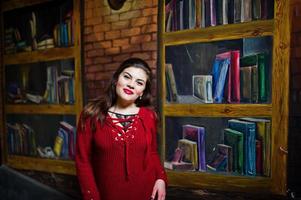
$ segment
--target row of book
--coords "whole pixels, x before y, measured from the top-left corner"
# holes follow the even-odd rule
[[[33,128],[23,123],[17,123],[13,124],[7,123],[8,139],[7,137],[8,143],[8,150],[9,154],[21,155],[28,156],[38,156],[46,158],[74,159],[75,155],[76,130],[76,128],[67,122],[62,120],[59,124],[59,130],[54,142],[53,149],[49,146],[42,148],[37,142],[37,137],[36,133]]]
[[[171,161],[167,161],[163,164],[166,168],[174,170],[185,170],[208,171],[233,173],[243,175],[254,176],[258,175],[265,176],[270,176],[271,144],[271,125],[270,120],[255,118],[241,118],[239,119],[232,119],[228,120],[228,127],[223,129],[223,143],[218,143],[211,159],[206,158],[206,142],[205,127],[187,124],[182,126],[183,134],[183,138],[179,140]]]
[[[73,104],[75,100],[74,91],[74,70],[62,70],[60,73],[57,67],[58,66],[50,66],[48,67],[47,68],[47,85],[46,90],[44,95],[44,99],[49,103],[72,104]]]
[[[8,123],[6,124],[7,130],[7,138],[8,150],[9,154],[15,154],[31,156],[36,156],[37,154],[36,148],[37,148],[36,138],[36,134],[34,130],[29,126],[27,124],[21,123],[16,123],[14,124]]]
[[[237,23],[246,22],[254,20],[267,19],[273,17],[273,0],[170,0],[165,6],[165,22],[166,32],[188,29],[193,29],[199,27],[204,27]],[[196,13],[200,13],[200,22],[196,19],[198,14]],[[196,5],[200,5],[198,9]]]
[[[32,12],[27,24],[23,25],[30,27],[25,29],[30,33],[29,37],[24,36],[28,33],[20,33],[20,28],[11,26],[5,29],[4,34],[4,48],[5,54],[10,54],[19,52],[39,50],[43,49],[47,49],[57,47],[66,47],[74,45],[73,16],[72,11],[67,13],[67,14],[61,22],[55,25],[54,24],[53,32],[48,32],[39,37],[38,36],[37,32],[45,32],[45,30],[37,30],[37,20],[35,12]]]
[[[24,66],[20,66],[17,71],[12,71],[16,73],[16,80],[10,80],[7,84],[7,97],[8,102],[17,103],[34,103],[39,104],[43,103],[68,104],[74,104],[75,100],[74,92],[74,72],[72,64],[66,63],[62,61],[63,64],[52,64],[46,67],[42,66],[30,66],[25,68]],[[33,77],[37,74],[41,77]],[[66,65],[66,66],[59,67],[59,65]]]
[[[214,61],[211,74],[209,75],[192,75],[192,95],[202,102],[205,103],[238,103],[242,102],[249,103],[268,102],[268,97],[270,84],[268,78],[268,54],[263,52],[261,53],[256,53],[246,56],[240,58],[240,50],[235,50],[231,51],[227,51],[216,55]],[[169,102],[178,102],[178,92],[172,64],[169,63],[165,65],[166,89],[166,97]]]

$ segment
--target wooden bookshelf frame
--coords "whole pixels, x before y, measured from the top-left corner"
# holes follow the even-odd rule
[[[70,105],[68,104],[12,104],[4,103],[4,115],[13,114],[50,115],[72,115],[76,116],[76,122],[78,119],[83,106],[82,77],[82,71],[81,64],[82,66],[81,41],[81,12],[82,0],[73,0],[73,32],[74,42],[73,46],[67,47],[57,47],[53,48],[13,54],[5,54],[1,52],[3,56],[2,67],[9,67],[8,65],[26,64],[30,63],[45,62],[66,59],[74,59],[74,71],[75,69],[74,79],[75,103]],[[32,157],[20,155],[9,155],[7,149],[8,146],[6,142],[3,142],[2,157],[3,163],[13,168],[24,170],[31,170],[74,175],[76,174],[75,169],[74,161],[70,160],[48,159],[37,157]],[[3,13],[26,7],[29,7],[54,1],[55,0],[12,0],[5,2],[1,2],[1,9],[2,23],[3,21]],[[7,134],[1,134],[1,141],[7,141]],[[1,73],[3,83],[5,86],[5,75],[3,69]],[[4,96],[2,100],[6,100]]]
[[[274,19],[253,21],[239,24],[231,24],[205,28],[199,28],[191,30],[184,30],[173,32],[165,32],[165,0],[159,0],[158,41],[159,45],[158,50],[158,59],[159,63],[158,74],[158,96],[160,97],[159,108],[161,119],[159,130],[162,132],[160,140],[160,150],[162,162],[165,158],[165,148],[166,140],[165,128],[165,117],[241,117],[246,116],[263,117],[267,117],[271,118],[272,126],[271,138],[272,137],[271,177],[259,177],[237,176],[213,173],[199,172],[183,172],[167,170],[169,185],[190,188],[205,188],[217,190],[238,191],[262,193],[270,193],[286,195],[287,187],[287,155],[285,151],[287,148],[288,130],[289,78],[290,38],[290,0],[284,1],[274,1]],[[246,37],[257,37],[260,36],[273,36],[272,76],[271,80],[272,90],[271,103],[266,104],[187,104],[167,103],[165,99],[166,84],[165,83],[165,48],[172,45],[189,44],[197,42],[208,42],[238,39]]]
[[[23,156],[13,155],[9,155],[7,158],[7,163],[6,161],[7,166],[18,169],[23,170],[31,170],[47,172],[54,173],[59,173],[64,174],[75,175],[76,173],[74,162],[75,161],[65,160],[59,160],[40,158]]]

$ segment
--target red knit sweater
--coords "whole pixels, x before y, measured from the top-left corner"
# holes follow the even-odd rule
[[[77,173],[83,197],[84,200],[117,200],[121,199],[130,200],[149,200],[151,195],[154,184],[157,179],[162,179],[167,183],[166,174],[160,163],[160,160],[157,152],[156,129],[156,118],[154,112],[147,108],[141,107],[138,113],[132,123],[132,127],[125,133],[121,134],[121,131],[109,116],[107,116],[103,125],[97,124],[97,128],[95,133],[91,133],[89,119],[85,123],[85,130],[78,126],[76,151],[76,165]]]

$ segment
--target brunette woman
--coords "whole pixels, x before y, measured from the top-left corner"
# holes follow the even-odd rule
[[[149,108],[151,95],[151,70],[146,62],[137,58],[130,58],[121,64],[113,76],[104,96],[89,103],[84,109],[82,113],[78,124],[76,152],[76,169],[84,200],[147,200],[154,199],[165,200],[167,178],[164,170],[160,163],[160,160],[157,152],[156,129],[156,115],[154,111]]]

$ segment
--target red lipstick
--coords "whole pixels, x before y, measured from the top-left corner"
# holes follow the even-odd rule
[[[130,90],[126,88],[123,89],[123,90],[126,94],[130,95],[134,94],[133,91]]]

